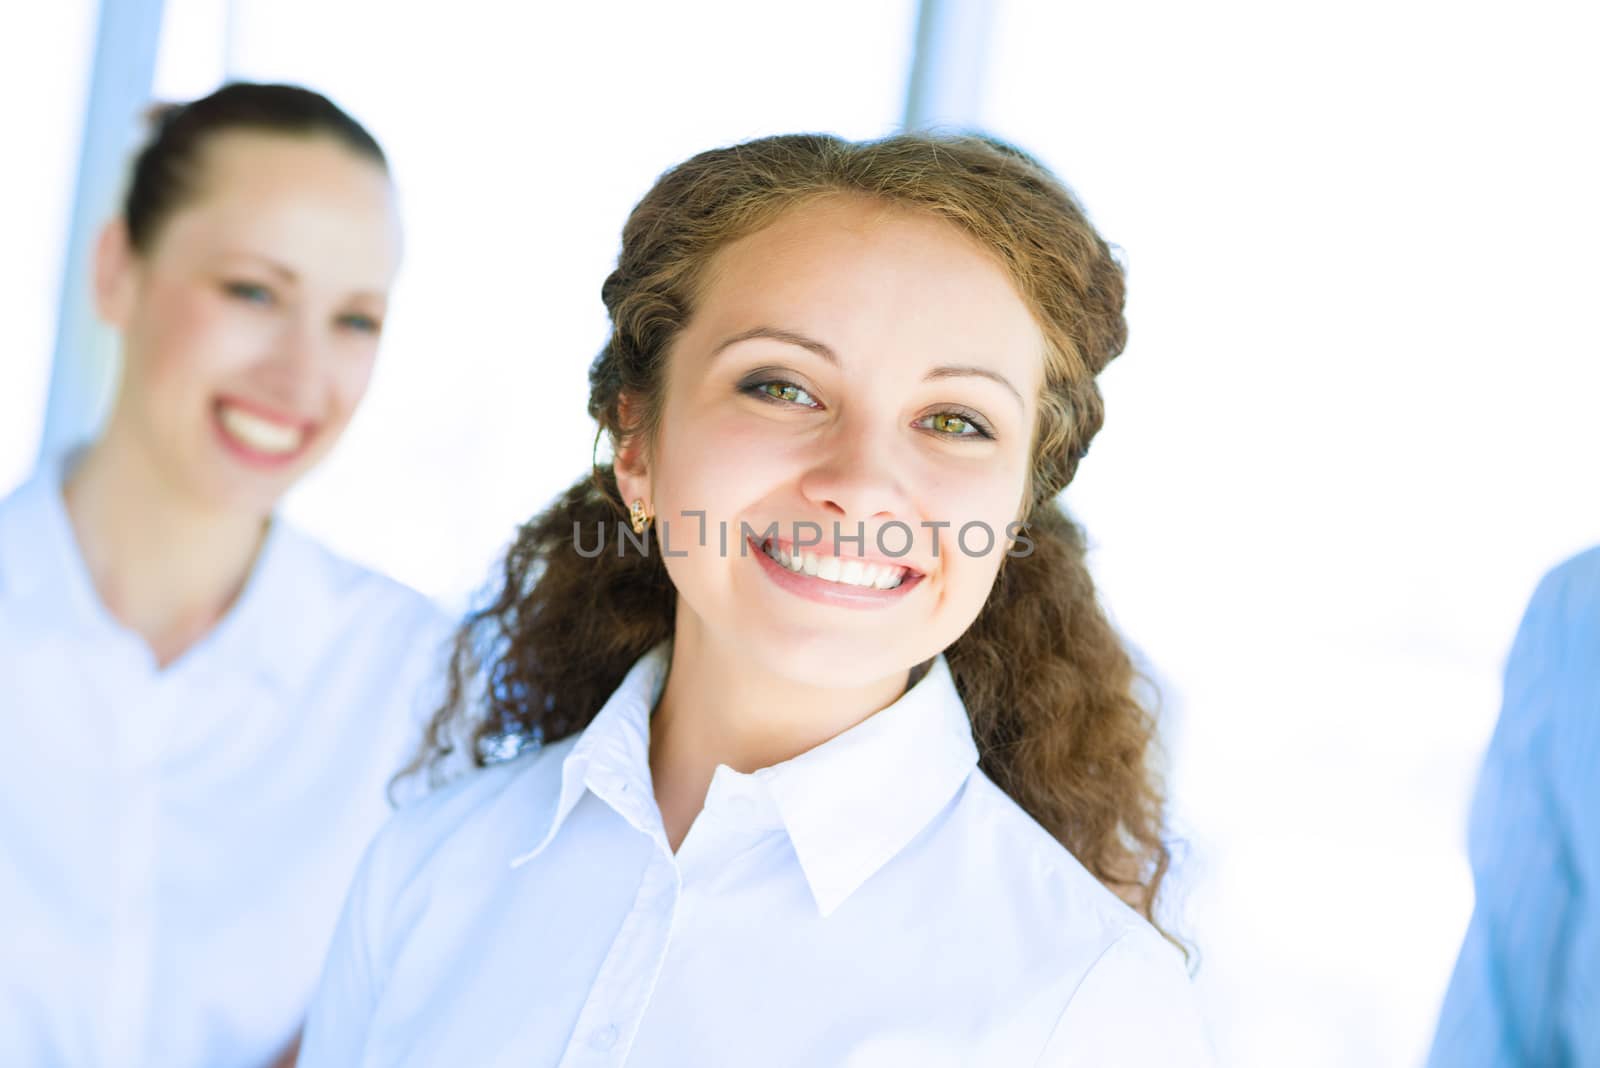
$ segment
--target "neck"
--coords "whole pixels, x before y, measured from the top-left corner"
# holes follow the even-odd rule
[[[266,533],[263,517],[206,506],[181,490],[137,444],[118,433],[114,424],[86,453],[63,487],[66,509],[82,557],[97,594],[111,615],[145,641],[160,668],[172,663],[216,625],[241,592]]]
[[[789,760],[852,728],[898,699],[908,686],[905,673],[858,688],[830,688],[805,684],[771,673],[703,629],[680,599],[670,671],[650,727],[650,763],[655,792],[670,845],[675,851],[702,807],[718,764],[746,774]]]

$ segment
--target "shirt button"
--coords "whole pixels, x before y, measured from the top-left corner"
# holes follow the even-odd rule
[[[746,795],[734,795],[729,802],[731,811],[736,815],[742,817],[749,817],[754,807],[754,802]]]
[[[619,1036],[618,1029],[613,1025],[608,1025],[593,1032],[589,1040],[591,1047],[598,1051],[603,1052],[613,1048]]]

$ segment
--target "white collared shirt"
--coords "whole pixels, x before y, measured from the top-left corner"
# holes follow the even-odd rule
[[[665,838],[648,768],[648,722],[671,658],[665,645],[640,660],[584,733],[470,776],[397,815],[374,842],[352,889],[308,1023],[300,1068],[420,1066],[875,1066],[1197,1066],[1212,1061],[1181,956],[979,771],[969,722],[943,658],[895,704],[795,760],[747,775],[718,766],[705,805],[674,856]]]
[[[7,767],[0,779],[0,1065],[261,1068],[284,1049],[299,1028],[345,893],[366,843],[388,815],[386,783],[415,745],[427,695],[435,696],[446,619],[420,594],[338,558],[281,522],[274,522],[244,593],[215,629],[167,670],[158,669],[146,644],[111,618],[100,602],[78,551],[61,496],[62,465],[52,463],[0,504],[0,722]]]

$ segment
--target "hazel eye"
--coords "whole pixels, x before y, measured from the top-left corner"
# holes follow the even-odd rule
[[[993,439],[993,434],[973,416],[959,411],[940,411],[932,414],[919,421],[919,426],[924,426],[941,436],[952,438],[968,438]]]
[[[753,384],[750,388],[756,395],[779,404],[791,404],[806,407],[819,407],[818,402],[805,390],[791,382],[779,380],[769,380]]]

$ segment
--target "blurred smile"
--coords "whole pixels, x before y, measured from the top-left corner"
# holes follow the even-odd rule
[[[273,469],[290,465],[304,453],[312,435],[312,425],[302,420],[296,420],[237,398],[226,397],[218,399],[213,409],[213,423],[225,447],[238,458],[255,467]]]

